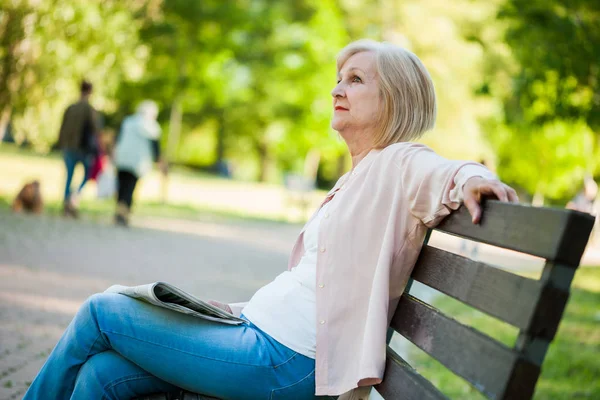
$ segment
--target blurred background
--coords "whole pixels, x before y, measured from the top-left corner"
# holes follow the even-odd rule
[[[330,92],[336,81],[335,56],[348,42],[364,37],[396,43],[418,54],[432,75],[438,95],[438,125],[421,140],[445,157],[481,161],[517,190],[523,202],[547,206],[598,209],[597,183],[600,179],[600,3],[596,0],[401,0],[85,0],[0,0],[0,268],[5,306],[1,306],[0,398],[19,398],[79,303],[88,295],[113,283],[136,284],[164,279],[207,297],[242,301],[283,269],[297,232],[327,191],[350,166],[344,143],[328,125],[332,113]],[[111,225],[116,200],[99,192],[99,178],[83,188],[79,221],[62,219],[65,170],[57,143],[64,110],[79,98],[79,85],[84,78],[95,86],[89,101],[100,114],[102,145],[109,157],[102,173],[110,174],[112,149],[124,118],[134,112],[141,101],[149,98],[158,104],[162,155],[170,167],[167,175],[156,169],[139,183],[133,215],[133,230],[118,230]],[[537,398],[600,398],[600,295],[599,250],[591,244],[576,284],[577,313],[557,341],[566,342],[540,382]],[[45,208],[42,217],[10,213],[11,204],[25,183],[37,179]],[[537,274],[539,264],[482,249],[478,256],[525,274]],[[438,381],[453,398],[479,398],[467,384],[444,379]],[[190,279],[190,271],[210,270],[210,282]],[[440,239],[450,247],[463,251],[464,242]],[[76,168],[75,183],[84,172]]]

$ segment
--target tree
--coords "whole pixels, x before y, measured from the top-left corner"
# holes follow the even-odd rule
[[[599,94],[600,64],[600,4],[596,1],[571,1],[563,0],[543,1],[507,0],[498,14],[499,21],[507,24],[506,39],[519,66],[513,75],[511,92],[505,94],[503,123],[508,129],[499,128],[491,137],[499,145],[502,156],[499,172],[511,177],[513,181],[533,192],[563,201],[577,189],[586,173],[600,174],[598,159],[600,155],[600,98]],[[523,153],[536,155],[522,160]],[[520,176],[510,171],[523,170]]]
[[[17,0],[3,0],[3,6],[0,10],[0,24],[2,31],[2,69],[0,73],[0,106],[6,115],[12,113],[15,129],[21,140],[27,139],[40,150],[47,150],[57,136],[63,110],[68,103],[76,99],[80,80],[86,78],[95,83],[94,105],[107,111],[116,106],[114,98],[115,91],[121,81],[138,78],[143,72],[143,55],[138,51],[137,28],[131,12],[139,2],[132,2],[126,5],[117,0],[94,0],[83,3],[75,0],[41,0],[37,1]],[[109,36],[106,32],[115,33]]]
[[[324,138],[331,138],[328,120],[331,112],[328,91],[322,89],[332,85],[335,79],[334,56],[345,40],[340,16],[333,1],[282,1],[275,4],[262,0],[252,0],[241,2],[194,2],[174,0],[162,3],[155,18],[142,17],[141,38],[151,51],[145,77],[137,83],[121,86],[123,104],[132,104],[143,96],[152,95],[162,103],[166,111],[162,116],[170,115],[167,141],[171,156],[181,162],[206,164],[207,160],[194,158],[198,153],[207,154],[197,143],[208,143],[199,136],[215,135],[215,147],[210,162],[218,162],[227,157],[245,165],[260,180],[275,179],[277,174],[270,175],[268,171],[298,169],[303,156]],[[181,120],[181,136],[172,127]]]

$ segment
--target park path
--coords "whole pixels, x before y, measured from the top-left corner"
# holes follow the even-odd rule
[[[16,216],[0,209],[0,399],[19,399],[78,308],[85,298],[115,283],[133,285],[162,280],[172,283],[201,297],[230,301],[243,301],[249,299],[256,289],[268,282],[287,267],[287,256],[301,226],[266,222],[210,223],[149,219],[143,221],[149,228],[120,229],[112,226],[50,217]]]

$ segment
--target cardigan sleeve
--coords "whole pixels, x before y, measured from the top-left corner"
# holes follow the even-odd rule
[[[434,227],[446,216],[452,211],[458,209],[463,199],[463,185],[472,177],[479,176],[489,179],[496,179],[495,175],[479,163],[459,161],[445,159],[426,146],[414,143],[403,145],[394,155],[394,163],[399,170],[401,189],[408,203],[411,214],[428,227]]]

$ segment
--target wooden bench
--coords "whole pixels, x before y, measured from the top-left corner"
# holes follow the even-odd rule
[[[481,225],[473,225],[468,211],[463,207],[443,221],[436,230],[546,259],[540,280],[525,278],[467,258],[424,245],[411,278],[519,329],[519,334],[514,346],[510,348],[474,329],[460,323],[407,293],[403,295],[391,323],[391,328],[437,360],[455,374],[463,378],[489,399],[531,399],[547,350],[556,333],[569,296],[570,285],[586,246],[594,221],[591,215],[562,209],[538,208],[495,201],[485,201]],[[376,389],[385,399],[421,400],[447,398],[388,346],[385,379]]]
[[[508,347],[488,336],[445,315],[430,305],[412,296],[407,289],[401,299],[391,323],[390,333],[395,331],[436,359],[455,374],[463,378],[489,399],[531,399],[546,353],[556,332],[569,296],[570,285],[587,243],[594,221],[593,216],[573,211],[485,201],[483,205],[483,216],[480,225],[473,225],[468,211],[463,207],[446,218],[435,230],[539,257],[546,260],[541,278],[537,280],[527,278],[451,253],[424,244],[411,278],[519,329],[519,335],[513,347]],[[447,398],[430,382],[420,375],[388,345],[385,376],[383,382],[374,388],[386,399],[423,400]],[[181,400],[198,400],[211,398],[185,393],[177,398]],[[166,399],[165,395],[146,398],[151,400]]]

